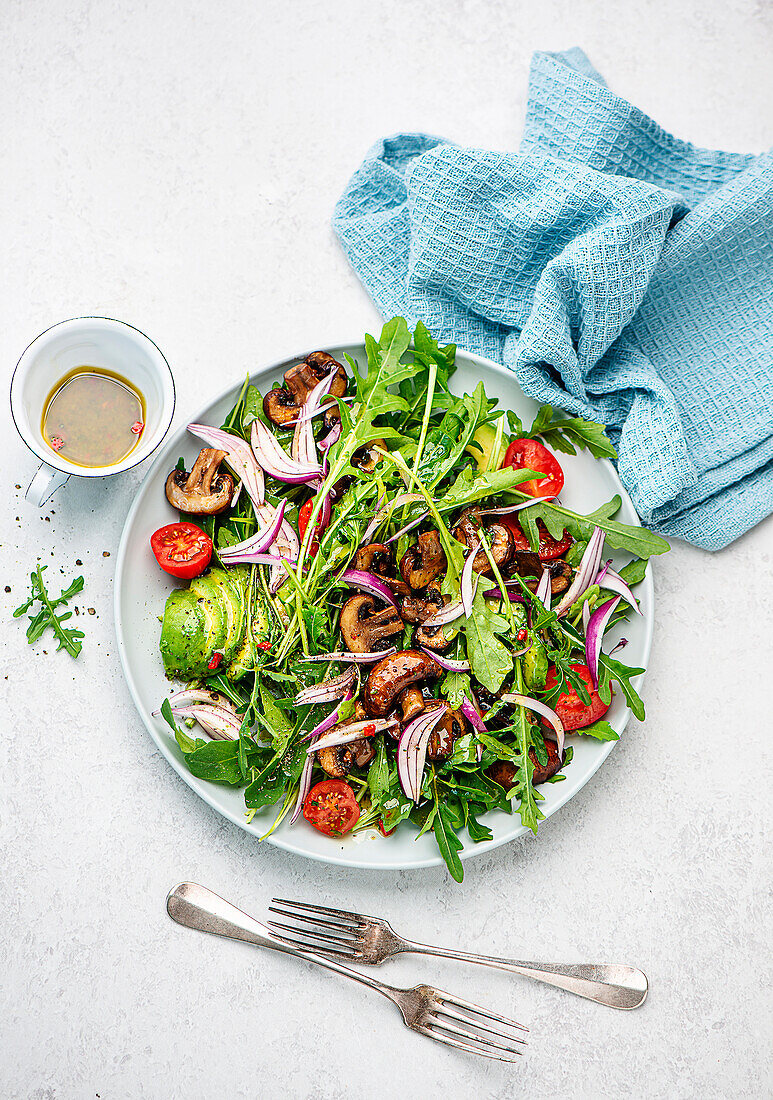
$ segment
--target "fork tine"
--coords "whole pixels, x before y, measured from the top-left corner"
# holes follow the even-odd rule
[[[515,1047],[504,1045],[469,1030],[465,1030],[456,1026],[449,1021],[439,1020],[435,1020],[430,1022],[429,1026],[432,1028],[437,1027],[458,1036],[467,1041],[484,1044],[485,1046],[512,1054],[516,1053],[520,1053]],[[524,1040],[514,1039],[511,1042],[524,1044]],[[509,1038],[500,1034],[500,1038]]]
[[[355,939],[359,933],[359,929],[351,926],[339,924],[324,918],[311,916],[286,910],[272,905],[268,907],[268,911],[286,917],[295,921],[302,921],[306,924],[338,933],[344,938]],[[303,929],[303,931],[311,931],[311,929]]]
[[[487,1018],[507,1025],[518,1029],[528,1033],[528,1027],[502,1016],[488,1011],[474,1004],[452,996],[446,993],[438,994],[438,1002],[441,1007],[441,1012],[443,1004],[449,1004],[463,1009],[472,1014],[477,1014]]]
[[[516,1050],[513,1057],[509,1057],[459,1041],[453,1038],[449,1035],[436,1033],[428,1029],[418,1029],[420,1033],[430,1038],[439,1043],[451,1046],[466,1052],[491,1059],[509,1063],[516,1063],[521,1055]]]
[[[504,1038],[527,1046],[527,1042],[525,1039],[507,1034],[487,1024],[474,1020],[469,1016],[455,1011],[444,1006],[436,1010],[433,1019],[439,1026],[446,1027],[445,1021],[437,1019],[437,1013],[464,1024],[471,1025],[479,1029],[499,1038]]]
[[[362,919],[360,915],[353,912],[340,910],[328,907],[278,898],[273,898],[272,903],[292,906],[298,909],[303,909],[314,913],[325,914],[336,917],[347,919],[359,923]]]
[[[315,930],[309,930],[288,925],[275,921],[269,920],[267,923],[271,929],[281,929],[294,935],[322,941],[336,949],[353,950],[355,945],[351,942],[344,941],[335,937],[329,936]]]
[[[357,960],[358,954],[353,951],[345,951],[337,950],[327,947],[322,947],[310,942],[304,941],[293,935],[276,933],[281,939],[304,951],[310,951],[332,956],[347,960]]]

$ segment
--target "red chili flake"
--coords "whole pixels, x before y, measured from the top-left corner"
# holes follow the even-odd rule
[[[136,435],[139,435],[142,431],[144,427],[144,423],[138,420],[134,422],[131,426],[131,432]]]
[[[518,642],[522,642],[526,640],[528,633],[525,628],[520,628],[517,633],[516,638]]]
[[[271,647],[270,643],[265,641],[256,643],[257,647],[265,651],[270,651]]]
[[[393,834],[398,825],[396,825],[391,829],[387,831],[384,827],[382,819],[377,824],[378,829],[385,838]]]
[[[59,452],[64,445],[64,440],[58,436],[53,436],[50,442],[51,447],[56,451]]]
[[[364,727],[363,732],[363,736],[368,737],[374,736],[376,732],[375,724],[369,724]]]
[[[208,669],[213,670],[217,669],[222,661],[223,655],[221,652],[215,652],[210,660],[207,665]]]

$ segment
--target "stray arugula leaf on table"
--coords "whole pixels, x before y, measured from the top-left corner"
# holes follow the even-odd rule
[[[75,578],[67,588],[61,591],[58,597],[51,597],[48,592],[42,575],[47,567],[39,564],[31,575],[31,596],[13,612],[13,617],[18,618],[33,609],[35,604],[41,605],[30,617],[26,634],[29,645],[37,642],[47,629],[52,630],[58,642],[57,650],[65,649],[74,660],[81,652],[84,633],[72,627],[62,625],[73,616],[71,610],[58,616],[56,609],[66,603],[84,588],[84,580],[82,576]]]

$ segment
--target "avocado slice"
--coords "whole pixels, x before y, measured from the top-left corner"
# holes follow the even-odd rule
[[[166,602],[161,632],[160,647],[165,670],[168,676],[187,680],[206,675],[208,662],[216,650],[221,650],[226,636],[226,616],[222,605],[216,600],[198,594],[190,589],[177,589],[171,593]]]
[[[224,660],[228,660],[239,646],[244,632],[245,604],[237,579],[232,580],[225,570],[213,567],[206,575],[193,579],[189,588],[198,596],[219,606],[224,617],[225,625],[225,635],[221,648]]]

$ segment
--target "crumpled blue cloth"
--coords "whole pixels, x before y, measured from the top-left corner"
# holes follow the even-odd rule
[[[726,545],[773,510],[773,153],[756,156],[702,150],[673,138],[631,104],[611,93],[580,49],[559,54],[537,53],[533,58],[524,138],[518,155],[463,147],[422,134],[403,134],[377,142],[348,185],[335,210],[334,227],[351,262],[383,314],[423,320],[434,335],[510,366],[524,391],[537,400],[606,423],[619,452],[618,470],[644,523],[713,551]]]

